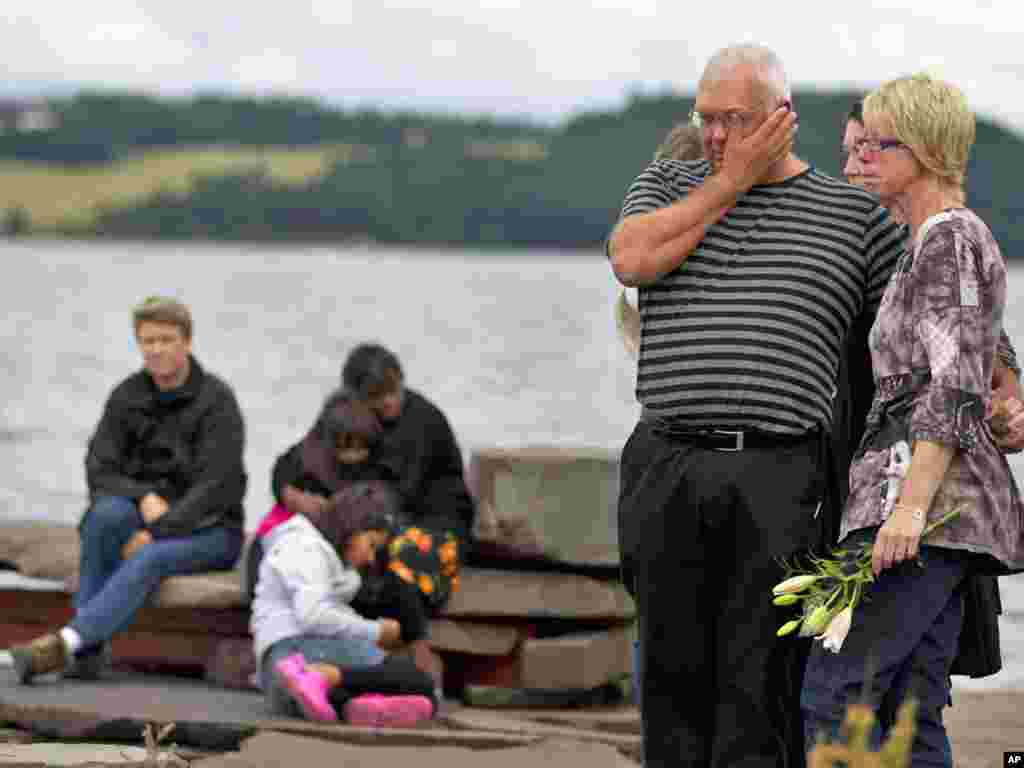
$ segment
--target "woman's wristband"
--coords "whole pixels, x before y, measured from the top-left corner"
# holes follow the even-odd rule
[[[914,506],[898,502],[897,502],[893,510],[902,509],[908,512],[912,520],[923,523],[926,519],[926,510],[920,506]]]

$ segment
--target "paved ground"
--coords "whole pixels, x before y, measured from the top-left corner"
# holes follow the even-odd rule
[[[97,684],[44,679],[31,686],[16,686],[12,670],[0,668],[0,726],[17,729],[0,732],[0,742],[15,739],[30,727],[34,734],[66,742],[86,738],[98,741],[118,741],[136,747],[51,743],[19,744],[0,743],[0,765],[139,765],[142,745],[141,732],[146,723],[176,723],[176,732],[168,739],[190,750],[192,765],[245,767],[296,750],[297,764],[313,766],[334,758],[333,766],[358,765],[371,758],[385,766],[398,759],[421,766],[478,767],[482,749],[488,752],[489,768],[555,760],[560,765],[597,768],[635,765],[640,721],[635,709],[482,711],[447,702],[438,722],[419,729],[381,731],[267,718],[260,693],[228,690],[201,681],[123,674]],[[1024,691],[958,692],[946,715],[958,768],[994,768],[1005,765],[1003,752],[1024,749]],[[197,759],[202,751],[240,750],[220,757]]]

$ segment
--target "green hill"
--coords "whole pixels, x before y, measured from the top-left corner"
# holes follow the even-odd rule
[[[691,98],[675,93],[633,94],[619,110],[580,112],[556,127],[498,118],[336,109],[308,100],[230,98],[218,96],[173,100],[128,93],[84,93],[51,105],[59,118],[53,131],[0,135],[0,204],[22,230],[104,236],[278,240],[359,238],[390,242],[495,245],[593,247],[601,242],[614,222],[626,187],[648,162],[657,143],[691,110]],[[1013,226],[1024,205],[1013,192],[1024,168],[1021,139],[983,119],[967,182],[970,202],[990,224],[1008,254],[1024,253],[1024,242],[1017,244]],[[845,113],[858,93],[804,91],[794,94],[801,121],[797,152],[825,172],[838,173],[838,146]]]

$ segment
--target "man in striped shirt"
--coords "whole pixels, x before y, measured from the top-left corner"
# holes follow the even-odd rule
[[[644,414],[622,452],[619,521],[623,566],[637,596],[642,650],[645,766],[740,766],[752,768],[801,765],[804,758],[798,699],[805,643],[775,637],[784,613],[771,604],[770,588],[784,576],[779,560],[827,543],[832,535],[820,510],[827,501],[828,435],[839,356],[855,319],[875,312],[902,246],[901,229],[871,194],[813,170],[791,151],[797,125],[784,68],[772,51],[756,46],[735,46],[714,54],[700,80],[693,118],[702,125],[706,161],[656,161],[629,187],[620,221],[609,238],[608,252],[615,275],[624,285],[638,287],[642,323],[637,392]]]

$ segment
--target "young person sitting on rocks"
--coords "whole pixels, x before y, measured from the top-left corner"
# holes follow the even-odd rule
[[[81,546],[78,590],[74,598],[75,616],[66,627],[10,649],[19,682],[28,683],[37,675],[61,671],[76,677],[99,676],[113,635],[130,625],[138,611],[168,576],[233,568],[243,543],[243,499],[247,482],[243,464],[244,427],[242,415],[231,387],[204,369],[192,355],[192,319],[189,309],[177,300],[155,297],[143,302],[133,310],[134,332],[143,357],[143,369],[121,382],[110,396],[88,448],[86,468],[90,502],[79,527]]]

